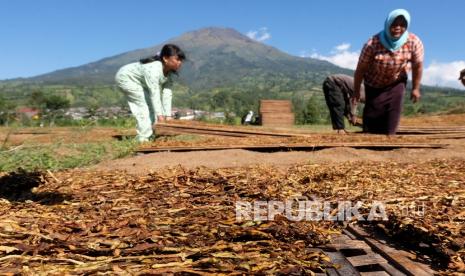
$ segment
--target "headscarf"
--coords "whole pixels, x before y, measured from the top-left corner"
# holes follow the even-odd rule
[[[387,49],[393,52],[397,50],[403,46],[406,42],[408,38],[408,33],[407,29],[409,28],[410,24],[410,15],[407,10],[401,9],[397,9],[392,11],[391,11],[386,19],[385,23],[384,28],[379,34],[380,40],[383,46]],[[395,39],[392,37],[390,32],[390,28],[395,19],[400,16],[403,16],[407,23],[406,31],[402,35],[399,39]]]

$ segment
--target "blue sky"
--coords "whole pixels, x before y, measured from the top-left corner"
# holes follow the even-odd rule
[[[333,1],[319,0],[311,1],[237,0],[233,1],[193,0],[161,1],[135,0],[5,0],[0,2],[0,79],[34,76],[60,69],[81,65],[107,57],[136,49],[150,47],[187,32],[205,27],[230,27],[257,40],[295,56],[309,56],[327,60],[344,67],[354,68],[361,48],[370,36],[381,30],[386,16],[392,9],[405,8],[410,12],[412,18],[410,31],[421,37],[425,47],[425,73],[422,83],[432,85],[444,85],[463,88],[457,80],[459,71],[465,67],[465,38],[463,32],[465,0],[435,1],[366,0],[350,1]]]

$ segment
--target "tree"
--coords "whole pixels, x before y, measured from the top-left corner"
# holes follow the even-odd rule
[[[8,117],[8,113],[6,111],[6,106],[7,104],[5,99],[0,95],[0,124],[3,125],[7,125],[8,121],[7,119]]]
[[[49,123],[51,127],[52,126],[53,126],[57,117],[64,115],[64,109],[66,109],[70,107],[70,103],[68,99],[62,96],[58,95],[50,95],[45,98],[45,107],[47,114],[50,119]]]
[[[315,96],[313,94],[308,101],[307,105],[304,111],[304,123],[309,124],[314,124],[319,122],[320,120],[320,113],[318,109],[318,102]]]
[[[228,91],[221,91],[217,93],[212,97],[212,105],[215,109],[219,107],[222,108],[226,109],[230,109],[230,108],[232,101],[230,94]]]
[[[69,108],[70,104],[69,100],[61,96],[57,95],[51,95],[45,98],[45,105],[46,109],[52,110],[57,110],[62,109]]]
[[[4,109],[6,105],[6,101],[0,94],[0,110],[4,110]]]
[[[97,111],[100,106],[98,100],[93,97],[90,97],[86,102],[86,107],[88,111],[88,118],[95,119],[97,116]]]
[[[305,110],[306,112],[305,102],[299,97],[295,97],[295,95],[292,99],[293,111],[295,115],[295,120],[296,124],[305,124]]]
[[[14,118],[14,111],[16,107],[15,103],[11,101],[8,101],[5,99],[0,95],[0,125],[10,126],[9,125],[10,121]]]
[[[33,91],[30,96],[28,101],[30,106],[38,109],[42,112],[44,110],[45,106],[45,102],[46,98],[43,92],[41,91]]]

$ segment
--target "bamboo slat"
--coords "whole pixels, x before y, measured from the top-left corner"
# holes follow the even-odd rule
[[[194,151],[217,150],[239,149],[261,151],[310,151],[323,149],[327,148],[344,147],[371,149],[386,149],[409,148],[443,148],[447,146],[447,144],[412,143],[395,143],[389,144],[377,143],[379,144],[371,143],[322,143],[320,144],[295,144],[263,145],[235,145],[209,146],[175,147],[153,147],[141,148],[136,151],[141,152],[161,152],[166,151],[177,152]]]

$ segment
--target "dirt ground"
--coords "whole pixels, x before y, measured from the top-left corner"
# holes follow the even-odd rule
[[[299,164],[312,164],[335,163],[350,161],[389,161],[409,163],[434,159],[465,158],[465,139],[443,139],[427,141],[433,143],[447,143],[448,147],[441,149],[397,149],[384,151],[363,149],[345,148],[332,148],[315,151],[276,152],[268,153],[240,150],[226,150],[183,152],[163,152],[147,154],[141,154],[116,160],[106,161],[87,169],[108,170],[121,169],[126,170],[130,173],[142,174],[167,167],[180,166],[187,168],[192,168],[203,166],[211,168],[244,167],[259,165],[272,165],[278,168],[284,168]],[[135,131],[112,128],[34,128],[14,129],[0,128],[0,142],[4,141],[8,135],[8,145],[13,146],[25,143],[72,143],[103,142],[113,140],[115,135],[127,135]],[[408,118],[403,118],[401,122],[402,126],[465,126],[465,114],[456,114],[452,115],[427,116]],[[301,129],[293,129],[293,131],[301,131]],[[412,137],[406,137],[406,141]]]
[[[122,169],[135,174],[144,174],[148,172],[158,170],[166,167],[179,166],[191,169],[200,166],[212,168],[245,167],[260,165],[270,165],[280,168],[285,168],[299,164],[313,164],[334,163],[358,161],[392,161],[402,163],[408,163],[438,159],[458,158],[465,159],[465,139],[441,139],[430,142],[450,144],[446,148],[440,149],[396,149],[383,151],[375,150],[347,148],[332,148],[315,151],[274,152],[270,153],[256,152],[244,150],[229,150],[182,152],[164,152],[145,154],[101,163],[93,168],[100,170],[107,170]],[[445,126],[465,126],[465,114],[454,114],[450,115],[423,116],[408,118],[402,118],[401,125],[406,126],[432,127]]]
[[[401,118],[401,126],[419,126],[426,127],[444,126],[442,125],[451,126],[465,126],[465,114],[441,114],[439,115],[426,115],[411,117],[405,117]]]
[[[78,143],[101,142],[113,139],[115,135],[132,135],[136,132],[133,130],[125,130],[116,128],[104,127],[55,127],[33,128],[12,128],[0,127],[0,144],[8,137],[7,146],[12,146],[19,145],[23,143],[43,143],[43,144],[60,142],[65,143]],[[452,114],[450,115],[435,115],[411,117],[405,117],[401,119],[401,126],[417,126],[421,127],[452,126],[465,126],[465,114]],[[288,133],[289,129],[284,128],[259,128],[265,131],[284,131]],[[291,132],[309,132],[303,128],[293,128]],[[195,122],[184,122],[187,124],[200,124]],[[256,127],[250,127],[253,131]]]
[[[127,133],[131,133],[131,131],[124,131],[116,128],[98,127],[89,127],[85,128],[81,127],[55,127],[33,128],[12,128],[0,127],[0,143],[6,142],[7,146],[14,146],[26,143],[46,144],[55,143],[80,143],[103,142],[113,139],[114,135],[123,135]]]
[[[318,151],[308,152],[303,151],[266,153],[243,150],[228,150],[208,151],[186,152],[164,152],[147,154],[115,160],[103,162],[91,168],[101,170],[113,170],[117,169],[126,170],[130,173],[138,174],[142,174],[168,167],[177,166],[181,166],[189,169],[201,166],[212,168],[245,167],[259,165],[270,165],[280,168],[285,168],[299,164],[319,164],[336,163],[352,161],[392,161],[402,163],[409,163],[436,159],[459,158],[465,158],[465,143],[462,144],[452,145],[445,149],[397,149],[385,151],[379,151],[363,149],[343,148],[331,148]]]

